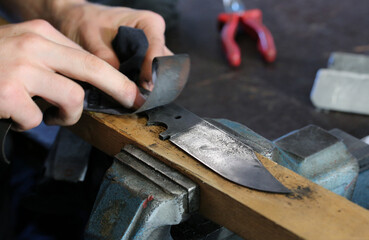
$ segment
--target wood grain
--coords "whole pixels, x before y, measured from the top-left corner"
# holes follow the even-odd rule
[[[174,168],[180,171],[198,184],[201,190],[200,212],[206,217],[226,227],[247,239],[342,239],[369,239],[369,211],[317,185],[285,168],[258,154],[257,155],[267,169],[286,186],[292,190],[293,194],[271,194],[248,189],[230,182],[217,175],[168,141],[159,140],[158,135],[165,128],[154,126],[145,126],[147,119],[143,116],[114,116],[97,113],[85,113],[77,125],[72,127],[73,131],[101,150],[112,156],[119,152],[125,144],[134,144]]]

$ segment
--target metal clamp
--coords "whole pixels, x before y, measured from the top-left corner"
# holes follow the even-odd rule
[[[170,235],[170,229],[172,225],[176,225],[185,220],[194,212],[198,210],[199,206],[199,191],[197,185],[189,179],[138,148],[128,145],[120,153],[116,155],[114,162],[110,169],[108,170],[102,183],[86,230],[85,239],[120,239],[124,240],[133,239],[144,239],[161,240],[172,239]]]

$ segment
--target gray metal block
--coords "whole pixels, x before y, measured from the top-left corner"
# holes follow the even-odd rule
[[[369,114],[369,74],[361,74],[328,69],[322,69],[318,71],[312,90],[310,98],[315,107],[323,109],[339,111],[362,114]]]
[[[289,133],[287,135],[283,136],[275,141],[276,146],[282,149],[287,152],[291,155],[293,155],[295,160],[293,168],[296,170],[303,161],[316,153],[320,152],[340,142],[340,140],[322,129],[313,125],[308,126],[303,128]]]
[[[318,184],[340,195],[350,199],[352,196],[359,170],[357,160],[348,152],[346,147],[343,142],[323,129],[313,125],[310,125],[301,129],[292,132],[274,141],[276,148],[273,156],[273,160]]]
[[[328,68],[336,70],[352,72],[364,74],[369,74],[369,56],[360,54],[345,53],[339,52],[335,52],[331,54],[331,55],[328,62]]]
[[[358,160],[360,168],[360,173],[369,169],[369,145],[353,136],[339,129],[333,129],[328,132],[330,133],[343,141],[343,142],[346,146],[349,152]]]

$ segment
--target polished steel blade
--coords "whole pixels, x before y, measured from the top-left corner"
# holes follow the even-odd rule
[[[149,118],[148,125],[165,125],[168,130],[160,134],[162,139],[169,139],[173,143],[209,168],[223,177],[233,182],[249,188],[267,192],[280,193],[288,193],[291,191],[284,186],[268,172],[256,156],[252,149],[232,135],[179,106],[172,103],[168,105],[153,109],[147,112]]]
[[[281,193],[290,191],[285,187],[267,171],[255,155],[252,149],[243,143],[234,138],[208,122],[204,120],[187,131],[176,134],[171,137],[170,141],[211,169],[215,172],[227,179],[238,184],[254,189],[263,191]]]

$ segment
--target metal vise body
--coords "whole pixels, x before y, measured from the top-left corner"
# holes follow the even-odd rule
[[[157,240],[172,239],[170,235],[170,229],[171,225],[178,224],[186,219],[194,212],[198,209],[199,199],[198,187],[190,180],[134,146],[127,145],[121,153],[117,154],[113,164],[106,174],[100,188],[85,234],[87,239],[148,239]]]

